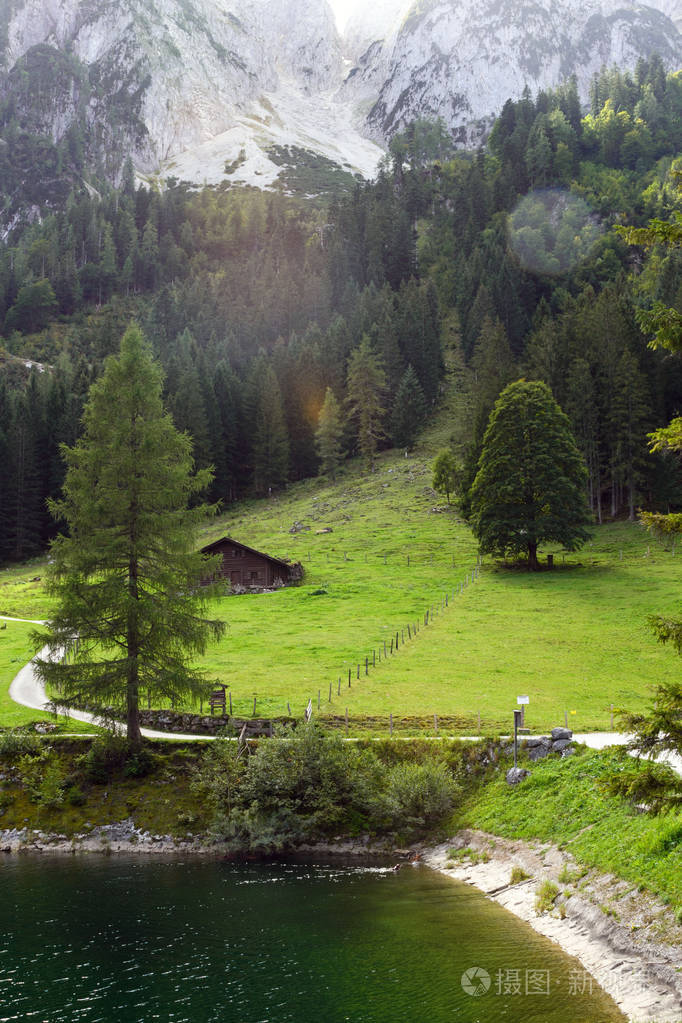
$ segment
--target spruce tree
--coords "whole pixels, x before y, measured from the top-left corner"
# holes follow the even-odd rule
[[[110,357],[99,380],[92,386],[84,412],[82,436],[73,447],[61,447],[67,466],[62,499],[50,502],[51,511],[69,530],[53,540],[47,587],[56,602],[47,633],[35,637],[50,653],[37,661],[40,677],[60,690],[60,703],[68,706],[84,701],[111,707],[125,715],[129,743],[140,744],[139,703],[143,689],[154,701],[204,694],[208,685],[202,673],[191,666],[191,654],[204,651],[208,636],[220,637],[225,623],[204,618],[205,602],[212,589],[199,586],[213,568],[195,547],[196,530],[209,510],[204,505],[188,509],[191,498],[208,487],[213,473],[209,469],[193,474],[190,437],[177,431],[162,405],[162,373],[138,327],[130,326],[121,342],[119,355]],[[62,661],[63,650],[73,653]]]
[[[321,465],[321,471],[334,480],[338,466],[342,458],[342,443],[344,428],[341,416],[341,408],[331,387],[327,387],[324,402],[320,411],[318,426],[315,436],[316,445]]]
[[[368,336],[364,334],[360,344],[351,354],[348,365],[347,386],[347,398],[350,415],[357,419],[357,441],[359,450],[365,459],[369,470],[373,471],[375,454],[380,440],[385,436],[382,421],[385,411],[382,401],[385,384],[385,375],[380,359],[372,350]]]
[[[257,494],[267,494],[272,489],[284,486],[288,480],[289,462],[289,440],[283,408],[281,392],[274,370],[269,365],[258,383],[257,416],[253,453],[254,467],[253,481]]]
[[[590,519],[585,493],[586,470],[572,435],[568,418],[561,410],[544,383],[521,380],[507,386],[496,402],[485,434],[476,477],[471,490],[472,525],[482,551],[505,556],[527,553],[529,569],[538,569],[537,551],[539,544],[547,541],[561,544],[567,550],[577,550],[590,535],[586,528]]]
[[[423,425],[426,414],[427,405],[424,394],[416,374],[410,364],[402,377],[396,396],[391,417],[391,436],[395,445],[399,447],[411,447],[421,426]]]

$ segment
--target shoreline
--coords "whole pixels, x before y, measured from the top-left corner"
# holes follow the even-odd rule
[[[421,857],[426,865],[456,880],[470,884],[561,947],[563,951],[577,959],[632,1023],[679,1023],[682,1019],[682,928],[675,924],[671,913],[660,903],[637,891],[632,884],[589,870],[576,881],[558,881],[563,872],[577,869],[573,858],[552,844],[508,839],[467,828],[442,845],[420,849]],[[535,910],[536,891],[546,879],[556,884],[560,893],[555,901],[559,911],[538,915]],[[447,859],[450,849],[467,849],[488,858],[486,862]],[[655,934],[663,919],[679,931],[679,945],[668,942]],[[510,884],[511,869],[516,865],[531,877],[514,885]],[[611,906],[615,896],[619,911]]]
[[[682,928],[675,924],[670,911],[626,882],[593,871],[579,872],[571,855],[548,843],[506,839],[466,828],[438,846],[420,844],[403,849],[387,843],[353,839],[306,844],[284,857],[300,860],[321,857],[380,859],[403,865],[418,856],[421,863],[451,879],[469,884],[561,947],[565,953],[577,959],[632,1023],[682,1023]],[[100,826],[70,838],[29,828],[0,831],[0,854],[25,856],[64,855],[191,857],[210,859],[241,859],[219,843],[210,844],[196,834],[181,838],[152,834],[136,827],[131,819],[111,825]],[[535,910],[536,891],[546,879],[555,883],[560,890],[553,912],[538,915]],[[529,877],[514,885],[510,884],[511,869],[519,866]],[[671,943],[660,937],[663,925],[680,932]],[[450,850],[472,850],[474,857],[449,858]],[[573,871],[576,877],[567,881],[565,871]]]

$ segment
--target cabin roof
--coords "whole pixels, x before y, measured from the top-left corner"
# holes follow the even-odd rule
[[[228,536],[225,536],[201,548],[201,553],[208,554],[214,553],[220,549],[221,545],[228,543],[246,551],[290,570],[292,566],[290,562],[276,557],[255,549]]]

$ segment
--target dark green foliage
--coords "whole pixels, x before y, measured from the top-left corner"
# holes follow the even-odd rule
[[[410,364],[402,378],[396,395],[391,417],[391,437],[395,446],[408,448],[412,446],[419,430],[425,421],[427,404],[423,391],[416,374]]]
[[[320,462],[321,472],[328,474],[333,481],[342,457],[342,448],[344,428],[341,417],[341,408],[331,387],[328,387],[325,395],[325,399],[320,412],[317,430],[315,436]]]
[[[93,385],[84,413],[84,434],[74,447],[61,449],[68,466],[62,499],[52,503],[53,514],[68,525],[69,536],[61,535],[53,542],[47,589],[58,601],[47,632],[39,637],[50,653],[37,664],[43,680],[56,686],[65,705],[86,701],[113,708],[126,716],[129,742],[140,745],[139,708],[142,687],[157,698],[204,693],[208,684],[201,673],[191,667],[190,655],[203,650],[208,635],[220,636],[226,626],[201,617],[209,593],[199,586],[211,569],[195,547],[195,532],[209,510],[202,505],[188,511],[187,503],[211,481],[209,470],[192,473],[191,438],[177,432],[161,402],[161,373],[138,327],[131,326],[123,337],[119,356],[108,359],[103,376]],[[71,655],[61,662],[55,655],[65,650]]]
[[[373,471],[374,459],[380,440],[384,437],[383,418],[385,411],[383,400],[385,385],[385,376],[381,360],[373,351],[368,336],[364,335],[359,347],[354,349],[349,360],[347,384],[349,415],[354,418],[357,424],[357,443],[358,449],[365,459],[368,469]]]
[[[446,496],[448,503],[450,503],[450,495],[455,491],[458,473],[458,463],[452,451],[448,449],[444,449],[438,453],[433,464],[433,472],[432,483],[434,490]]]
[[[652,57],[633,76],[609,70],[596,79],[590,116],[582,119],[575,81],[552,92],[505,103],[484,153],[455,152],[441,125],[419,121],[391,140],[391,160],[374,183],[359,183],[328,207],[251,189],[193,189],[172,179],[158,192],[136,187],[131,162],[121,171],[120,152],[142,98],[122,91],[112,161],[100,170],[119,182],[116,188],[97,177],[98,194],[82,188],[82,172],[109,129],[84,130],[81,115],[97,90],[97,79],[84,84],[77,60],[44,47],[29,55],[25,94],[57,91],[75,105],[73,126],[58,146],[40,135],[40,125],[0,109],[0,188],[23,184],[42,213],[41,220],[16,226],[0,248],[0,320],[5,326],[0,355],[5,396],[0,395],[0,464],[7,466],[0,493],[0,558],[22,558],[43,548],[56,529],[45,513],[45,498],[56,496],[61,480],[57,445],[76,441],[84,395],[132,317],[138,317],[167,374],[165,398],[179,425],[191,433],[197,466],[216,468],[209,499],[226,501],[312,475],[320,468],[315,433],[328,386],[344,407],[349,363],[365,335],[385,374],[375,449],[413,434],[392,421],[405,410],[396,395],[410,365],[427,402],[417,428],[428,418],[442,385],[441,323],[457,321],[473,384],[467,397],[469,438],[459,438],[464,491],[473,481],[487,416],[498,393],[520,370],[545,381],[570,418],[589,471],[589,498],[596,518],[633,513],[640,503],[660,508],[680,500],[679,471],[646,454],[644,434],[677,413],[682,402],[682,373],[646,349],[646,331],[674,344],[681,332],[682,290],[675,155],[682,147],[682,85]],[[270,367],[276,375],[288,444],[288,456],[267,454],[268,436],[284,436],[279,428],[257,431],[261,390]],[[629,246],[608,226],[625,215],[636,241],[650,244],[642,275],[633,282]],[[21,357],[34,357],[49,367],[29,396]],[[343,447],[352,455],[358,421],[346,425]],[[45,179],[54,172],[58,192],[42,195]],[[57,393],[48,394],[47,377],[58,379]]]
[[[234,742],[217,740],[205,754],[194,784],[208,801],[213,814],[213,833],[238,849],[269,853],[291,848],[304,842],[368,830],[375,832],[398,830],[404,835],[435,826],[452,810],[460,791],[446,765],[427,757],[424,762],[383,764],[372,748],[362,749],[310,723],[260,743],[251,756]]]
[[[572,435],[568,419],[559,407],[545,384],[521,380],[506,387],[495,404],[486,432],[471,495],[471,522],[482,551],[504,556],[527,553],[529,569],[538,569],[537,546],[547,541],[561,544],[566,550],[577,550],[590,536],[586,528],[590,520],[584,494],[585,468]]]

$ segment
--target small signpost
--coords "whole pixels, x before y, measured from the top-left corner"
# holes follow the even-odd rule
[[[529,697],[526,695],[517,696],[517,704],[521,707],[520,714],[520,727],[523,728],[525,727],[525,706],[530,704]]]
[[[517,769],[518,737],[518,730],[520,721],[522,717],[522,710],[514,710],[514,768]]]

